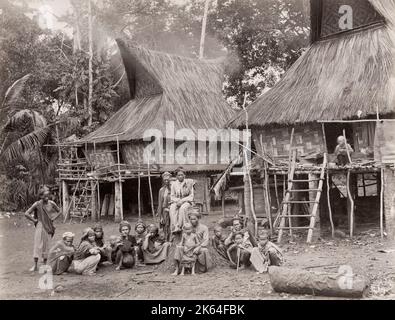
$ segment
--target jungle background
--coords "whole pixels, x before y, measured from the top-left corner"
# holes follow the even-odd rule
[[[57,149],[49,146],[57,141],[72,137],[78,138],[92,131],[104,122],[129,100],[128,85],[123,65],[115,41],[119,37],[125,37],[136,44],[151,49],[194,58],[198,58],[205,0],[97,0],[83,1],[73,0],[0,0],[0,211],[24,210],[37,196],[39,186],[43,184],[55,184]],[[217,59],[224,64],[225,72],[223,91],[231,108],[241,108],[246,91],[248,103],[273,86],[309,44],[309,3],[303,0],[212,0],[209,5],[204,59]]]

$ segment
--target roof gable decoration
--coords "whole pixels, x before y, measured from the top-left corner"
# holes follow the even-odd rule
[[[227,103],[222,94],[223,66],[216,61],[205,61],[172,55],[166,53],[149,50],[131,45],[118,38],[117,42],[119,46],[127,75],[131,92],[132,100],[111,117],[105,124],[84,138],[84,142],[94,140],[98,143],[113,142],[118,133],[120,141],[141,140],[147,130],[160,130],[166,138],[166,123],[171,120],[176,130],[189,129],[196,133],[200,129],[222,129],[235,112]]]
[[[370,2],[369,0],[312,0],[312,28],[313,32],[312,37],[313,42],[331,37],[351,31],[354,31],[369,26],[377,24],[381,24],[385,22],[385,18],[375,8]]]

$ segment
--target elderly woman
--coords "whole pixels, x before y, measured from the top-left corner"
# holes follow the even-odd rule
[[[74,245],[73,247],[74,234],[70,232],[65,232],[62,236],[62,240],[60,240],[50,249],[49,253],[48,264],[51,266],[53,274],[58,275],[67,272],[67,271],[71,264],[75,250]]]
[[[25,217],[34,223],[35,227],[34,244],[33,254],[34,264],[30,271],[38,271],[38,261],[41,256],[45,265],[47,262],[50,239],[54,236],[55,228],[53,222],[61,213],[60,209],[53,201],[49,200],[50,192],[46,186],[43,186],[39,192],[40,200],[34,203],[25,213]]]
[[[92,276],[96,274],[96,270],[101,258],[100,253],[100,249],[96,246],[95,239],[95,231],[91,228],[87,228],[83,230],[83,235],[81,241],[74,255],[74,259],[71,264],[69,271],[79,274]]]
[[[143,244],[143,248],[144,262],[147,264],[158,264],[166,260],[168,253],[169,248],[171,244],[165,241],[164,236],[159,234],[159,229],[156,225],[152,224],[148,228],[148,232],[144,240]]]
[[[159,190],[157,216],[159,216],[160,222],[160,227],[163,231],[166,241],[169,241],[171,233],[170,230],[170,220],[169,209],[170,205],[171,197],[170,198],[171,192],[170,183],[171,175],[168,171],[162,174],[162,179],[163,185],[161,189]]]
[[[194,180],[190,179],[185,179],[185,171],[181,168],[176,169],[176,178],[178,179],[171,184],[171,190],[170,199],[171,203],[170,208],[170,229],[172,233],[178,233],[182,231],[182,228],[185,222],[189,222],[188,213],[190,207],[191,207],[194,200]]]
[[[137,245],[136,238],[130,234],[131,230],[131,226],[129,222],[125,221],[122,221],[119,226],[120,236],[120,241],[117,245],[115,262],[117,265],[116,270],[120,270],[126,268],[128,269],[133,267],[135,264],[135,257],[136,253],[135,248]]]

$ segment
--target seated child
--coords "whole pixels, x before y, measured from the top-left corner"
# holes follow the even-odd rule
[[[199,246],[199,241],[196,234],[193,231],[193,226],[189,223],[185,223],[183,227],[183,231],[182,238],[180,244],[183,248],[183,252],[181,262],[181,275],[184,275],[186,266],[187,267],[191,268],[191,275],[195,275],[195,267],[197,256],[194,252],[194,249]]]
[[[230,267],[244,269],[242,268],[247,267],[251,266],[250,259],[251,252],[253,247],[250,241],[245,239],[243,232],[237,232],[234,236],[234,243],[228,248],[227,252],[228,258],[232,266]]]
[[[213,248],[218,252],[218,254],[222,256],[223,258],[228,259],[227,253],[227,249],[225,243],[226,238],[222,233],[222,227],[220,226],[216,226],[214,229],[214,235],[211,240]]]
[[[348,144],[344,136],[339,136],[337,139],[337,145],[334,153],[337,158],[337,163],[339,166],[343,166],[351,162],[349,158],[348,155],[349,154],[351,155],[354,151],[351,146],[352,145]]]
[[[266,230],[259,235],[258,247],[253,248],[251,254],[250,260],[254,268],[256,269],[257,273],[264,273],[268,271],[268,267],[272,265],[277,266],[281,266],[283,263],[283,255],[281,249],[276,245],[269,240],[269,235]]]
[[[142,248],[143,244],[145,238],[147,233],[146,231],[146,227],[142,220],[140,220],[136,223],[135,228],[135,236],[137,245],[135,249],[136,249],[136,264],[142,266],[144,265],[144,257]]]
[[[102,249],[102,251],[106,258],[106,262],[107,261],[111,264],[113,264],[115,262],[118,245],[121,241],[121,239],[119,236],[113,235],[111,237],[110,235],[108,242],[105,243]]]
[[[136,253],[135,252],[135,248],[137,245],[135,237],[130,235],[131,227],[127,221],[122,221],[119,229],[121,234],[120,236],[120,240],[117,244],[117,250],[115,260],[117,266],[115,270],[120,270],[123,268],[131,268],[134,266]]]

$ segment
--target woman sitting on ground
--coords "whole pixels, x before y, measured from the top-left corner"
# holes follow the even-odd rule
[[[100,263],[107,261],[108,261],[108,252],[106,251],[104,239],[104,233],[103,228],[101,224],[96,224],[92,229],[94,230],[95,234],[95,241],[96,245],[100,250],[101,260],[100,258]]]
[[[135,248],[137,245],[136,238],[130,234],[131,230],[131,226],[129,222],[125,221],[122,221],[119,226],[120,236],[120,241],[117,246],[116,257],[115,262],[117,266],[116,269],[117,270],[133,268],[135,264],[135,259],[136,253]]]
[[[55,245],[51,248],[49,252],[48,263],[52,269],[52,274],[59,275],[63,273],[66,273],[71,264],[75,250],[74,245],[73,247],[74,234],[70,232],[65,232],[62,236],[62,240],[57,241]]]
[[[79,274],[92,276],[96,274],[96,270],[101,257],[100,254],[100,249],[96,246],[95,239],[95,233],[92,228],[87,228],[83,231],[83,235],[81,241],[74,255],[74,259],[71,264],[69,271]]]
[[[158,264],[166,260],[168,254],[168,250],[171,244],[164,239],[164,235],[159,233],[159,229],[155,224],[150,224],[148,228],[148,232],[144,240],[143,245],[143,250],[144,260],[145,264]]]
[[[143,221],[141,220],[140,220],[136,223],[135,228],[135,237],[137,246],[136,247],[136,254],[137,260],[136,262],[140,264],[144,264],[144,260],[143,249],[142,249],[145,238],[147,233],[146,230],[147,229]]]

